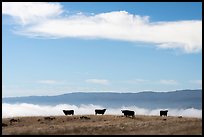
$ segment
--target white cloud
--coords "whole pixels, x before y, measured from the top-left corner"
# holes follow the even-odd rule
[[[180,49],[187,53],[198,52],[202,50],[202,20],[186,20],[167,22],[150,22],[149,17],[147,16],[134,15],[125,11],[116,11],[91,15],[85,15],[82,13],[69,16],[64,16],[58,17],[63,12],[62,6],[58,3],[19,3],[3,3],[3,14],[9,15],[16,18],[20,20],[21,23],[29,25],[22,28],[18,30],[19,34],[36,37],[55,38],[75,37],[82,38],[98,38],[119,40],[135,42],[142,42],[153,43],[156,47],[166,49]],[[42,18],[46,18],[43,21]],[[33,23],[32,25],[29,23]]]
[[[87,79],[86,82],[88,83],[99,84],[104,85],[108,85],[109,83],[109,81],[104,79]]]
[[[173,80],[161,80],[159,81],[161,84],[172,85],[177,85],[179,83],[177,81]]]
[[[3,84],[2,85],[2,89],[5,88],[7,87]]]
[[[54,106],[48,105],[26,104],[28,103],[14,104],[3,103],[2,106],[2,118],[14,117],[19,116],[51,116],[64,115],[62,110],[65,109],[72,109],[75,111],[75,115],[79,115],[90,114],[94,115],[95,113],[94,109],[99,109],[104,108],[103,106],[90,104],[88,105],[83,105],[83,104],[79,106],[67,104],[59,104]],[[122,107],[114,108],[107,108],[105,114],[119,115],[123,115],[120,110],[127,109],[134,110],[137,116],[138,115],[154,115],[159,116],[159,113],[162,108],[155,109],[151,109],[141,108],[134,106],[120,106]],[[187,117],[195,117],[202,118],[202,110],[192,108],[184,109],[177,109],[169,108],[168,111],[168,115],[171,116],[179,116],[181,115]]]
[[[62,6],[58,3],[54,3],[38,2],[2,2],[2,14],[9,15],[15,18],[17,22],[24,25],[32,23],[37,23],[46,19],[47,18],[51,18],[55,17],[59,15],[63,12]]]
[[[149,82],[149,80],[139,79],[134,79],[132,80],[128,80],[124,82],[126,83],[135,84],[139,84]]]
[[[200,85],[202,88],[202,80],[193,80],[189,82]]]
[[[46,84],[58,84],[63,83],[61,81],[51,80],[41,80],[37,81],[37,83]]]

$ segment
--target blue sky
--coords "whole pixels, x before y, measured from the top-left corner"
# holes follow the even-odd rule
[[[55,95],[72,92],[96,92],[103,91],[126,92],[155,91],[169,91],[183,89],[202,89],[202,3],[196,2],[177,3],[139,2],[74,2],[50,3],[21,3],[2,3],[2,18],[2,74],[3,72],[2,93],[3,97],[10,96],[51,95]]]

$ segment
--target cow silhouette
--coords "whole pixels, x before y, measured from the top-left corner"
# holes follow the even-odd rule
[[[15,119],[13,118],[9,120],[10,124],[10,125],[14,122],[20,122],[20,120],[19,119]]]
[[[106,109],[95,109],[95,115],[100,114],[104,115],[103,114],[105,113]]]
[[[123,114],[127,117],[127,116],[131,116],[134,117],[135,113],[134,111],[128,110],[121,110]]]
[[[63,110],[64,114],[67,115],[74,115],[74,110]]]
[[[160,116],[167,116],[167,114],[168,110],[161,110],[160,112]]]
[[[3,123],[2,122],[2,127],[4,127],[9,126],[7,124]]]
[[[81,116],[80,119],[84,119],[88,120],[92,118],[85,116]]]
[[[54,117],[44,117],[44,120],[54,120],[56,118]],[[38,121],[40,121],[39,118]]]

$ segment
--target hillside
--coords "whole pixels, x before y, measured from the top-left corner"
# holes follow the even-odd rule
[[[121,93],[105,92],[91,93],[93,92],[85,93],[81,92],[71,93],[61,95],[53,96],[39,96],[17,97],[13,97],[3,98],[2,101],[4,103],[20,103],[41,104],[47,105],[68,104],[72,105],[89,104],[100,105],[106,107],[112,107],[129,106],[133,105],[138,107],[147,108],[152,108],[150,109],[159,108],[191,108],[202,109],[202,90],[178,90],[180,91],[164,92],[150,92],[128,93]]]
[[[151,116],[147,116],[137,115],[133,118],[129,117],[125,117],[121,115],[75,115],[73,116],[50,116],[51,119],[43,117],[14,117],[18,121],[10,123],[11,118],[2,119],[2,123],[7,124],[7,126],[2,127],[2,134],[5,135],[34,135],[32,134],[39,135],[74,135],[202,135],[202,119],[196,118],[179,117],[175,117],[167,116],[169,117]]]

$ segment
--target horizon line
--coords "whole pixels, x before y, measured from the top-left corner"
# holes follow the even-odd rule
[[[53,96],[57,96],[69,94],[78,93],[125,93],[123,94],[134,93],[132,94],[137,93],[149,92],[158,93],[163,93],[174,92],[178,91],[191,90],[201,90],[202,92],[202,88],[200,89],[181,89],[166,91],[154,91],[150,90],[136,91],[124,91],[126,92],[118,91],[74,91],[66,93],[51,95],[36,95],[20,96],[7,96],[3,97],[2,95],[2,99],[5,98],[11,98],[26,97],[36,97],[49,96],[49,97]]]

